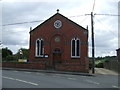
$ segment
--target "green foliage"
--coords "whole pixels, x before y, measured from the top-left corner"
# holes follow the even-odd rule
[[[103,68],[103,62],[99,62],[101,63],[95,64],[95,67],[99,68]]]
[[[8,56],[12,56],[13,55],[12,51],[7,48],[2,48],[2,59],[5,60]]]
[[[99,68],[103,68],[103,64],[104,62],[108,62],[112,60],[117,60],[117,57],[115,56],[107,56],[103,57],[100,57],[96,58],[95,62],[95,66]]]
[[[16,56],[17,54],[18,58],[27,59],[29,58],[29,49],[21,48],[20,48],[17,53]],[[21,56],[20,54],[20,50],[22,50],[23,54]]]
[[[2,61],[13,62],[18,62],[18,58],[19,60],[21,56],[22,60],[23,59],[28,59],[29,55],[29,49],[21,48],[20,48],[16,54],[14,56],[12,52],[12,51],[7,48],[3,48],[2,51]],[[20,55],[20,52],[19,51],[22,50],[23,54],[24,55]]]
[[[10,55],[6,57],[6,61],[17,61],[17,58],[15,56],[11,55]]]

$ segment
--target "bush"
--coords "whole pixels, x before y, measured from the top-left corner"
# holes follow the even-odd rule
[[[98,68],[103,68],[103,62],[101,62],[97,64],[94,66]]]
[[[2,48],[2,57],[3,59],[10,55],[13,55],[12,51],[7,48]]]
[[[16,61],[17,60],[15,56],[10,55],[6,57],[5,60],[6,61]]]

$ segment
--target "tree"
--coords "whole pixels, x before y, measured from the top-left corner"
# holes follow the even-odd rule
[[[10,50],[6,47],[7,48],[2,48],[2,58],[5,59],[6,57],[11,55],[12,57],[13,54],[11,50]]]
[[[20,48],[17,53],[18,57],[20,58],[21,57],[23,59],[28,59],[29,55],[29,49],[21,48]],[[22,50],[22,55],[20,55],[20,50]]]

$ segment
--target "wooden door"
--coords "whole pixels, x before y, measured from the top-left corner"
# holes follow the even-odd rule
[[[59,51],[53,53],[53,66],[55,70],[55,65],[58,64],[62,63],[61,56],[61,52],[57,52]]]

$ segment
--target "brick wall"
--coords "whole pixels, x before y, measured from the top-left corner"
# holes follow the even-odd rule
[[[65,71],[69,71],[80,72],[84,72],[88,73],[88,69],[84,66],[86,65],[74,64],[57,64],[55,68],[57,69],[55,70]],[[86,69],[85,70],[85,68],[86,68]]]
[[[68,66],[64,65],[69,63],[73,64],[76,63],[82,65],[87,65],[84,67],[85,71],[88,64],[89,65],[87,62],[89,61],[85,59],[88,57],[88,30],[74,23],[68,19],[63,16],[59,14],[56,14],[50,18],[46,21],[34,29],[30,32],[30,46],[29,61],[32,62],[44,62],[46,63],[48,67],[50,67],[54,66],[53,63],[54,55],[53,53],[56,48],[59,48],[61,52],[61,57],[62,65],[60,65],[56,66],[56,70],[57,68],[59,69],[63,67],[64,69],[69,67],[69,68],[73,68],[69,70],[73,70],[77,71],[78,69],[76,68],[80,67],[78,68],[82,70],[83,67],[78,66],[66,65]],[[71,39],[75,38],[75,37],[80,39],[80,58],[71,58]],[[36,41],[39,37],[40,38],[44,39],[44,54],[49,56],[47,58],[41,57],[37,57],[35,56],[36,46]],[[54,22],[57,20],[61,20],[62,22],[62,27],[58,29],[57,30],[54,26]],[[60,39],[60,42],[56,42],[55,39],[57,37],[61,38]],[[65,69],[67,70],[69,69]]]
[[[2,62],[2,67],[13,68],[19,68],[32,69],[45,69],[45,64],[37,63],[20,63],[6,62]]]
[[[43,70],[47,69],[47,66],[45,64],[39,63],[20,63],[6,62],[2,62],[2,67],[12,68],[16,68],[29,69],[42,69],[40,70],[44,69]],[[55,70],[64,71],[69,71],[80,72],[84,72],[88,73],[89,69],[85,64],[83,64],[85,65],[81,64],[73,63],[75,64],[71,63],[72,64],[68,63],[70,64],[56,64],[55,66]]]
[[[81,72],[88,73],[89,71],[89,61],[87,57],[85,61],[87,61],[83,63],[73,62],[69,62],[72,60],[66,60],[66,63],[60,64],[56,64],[55,66],[56,70],[64,71],[68,71]]]

